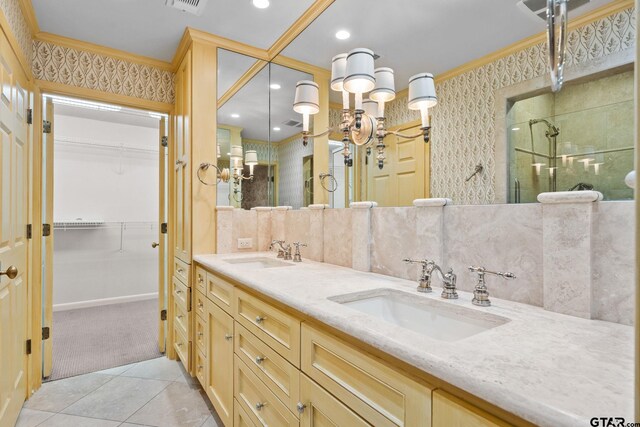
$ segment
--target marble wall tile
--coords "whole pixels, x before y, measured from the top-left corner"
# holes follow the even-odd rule
[[[320,262],[324,261],[324,213],[325,207],[320,208],[316,205],[311,205],[309,212],[310,216],[309,231],[309,241],[307,242],[309,245],[306,252],[309,259]]]
[[[586,318],[591,318],[592,313],[591,260],[592,235],[591,231],[594,203],[543,204],[543,236],[544,242],[543,251],[544,273],[544,309],[570,315]]]
[[[517,279],[508,281],[494,276],[487,276],[487,285],[491,296],[538,306],[543,306],[542,282],[543,278],[542,239],[542,209],[540,204],[512,204],[514,205],[444,206],[444,268],[453,268],[458,277],[458,289],[472,292],[477,282],[477,275],[469,272],[468,267],[472,265],[479,265],[491,270],[514,272]]]
[[[445,260],[444,249],[444,206],[428,206],[423,207],[416,207],[416,254],[421,258],[425,258],[435,260],[441,266]]]
[[[312,236],[311,231],[311,210],[307,209],[302,210],[292,210],[286,211],[285,224],[285,241],[293,246],[293,242],[299,242],[307,244],[307,247],[301,247],[300,251],[303,259],[312,259],[310,256],[310,248],[319,246],[318,245],[316,240],[322,240],[322,233],[318,236]],[[314,255],[317,256],[317,251],[314,251]]]
[[[368,204],[365,202],[352,203],[352,227],[351,234],[356,238],[352,238],[352,268],[359,271],[371,271],[372,247],[371,224],[372,210],[375,204],[374,201]]]
[[[278,210],[274,209],[271,214],[271,238],[277,240],[286,240],[285,226],[286,210]]]
[[[232,209],[221,209],[219,206],[216,210],[216,219],[217,237],[216,242],[217,246],[216,253],[228,253],[232,252],[232,230],[235,224],[233,220],[233,213]]]
[[[257,219],[257,238],[256,251],[265,251],[269,250],[269,246],[271,242],[271,236],[272,232],[271,230],[272,222],[271,218],[272,212],[270,208],[255,208]]]
[[[258,240],[258,230],[257,211],[251,210],[234,209],[232,212],[233,216],[233,222],[231,248],[231,252],[251,252],[256,251],[256,247]],[[237,240],[240,238],[253,238],[253,248],[247,249],[238,249]]]
[[[413,280],[417,278],[418,270],[416,265],[410,265],[401,261],[405,258],[423,259],[428,255],[418,252],[417,248],[416,215],[418,208],[410,207],[384,207],[371,209],[371,271],[377,273]]]
[[[362,236],[352,236],[352,209],[323,209],[324,217],[324,262],[347,267],[352,267],[352,238],[362,238]]]
[[[635,300],[634,271],[634,264],[636,257],[636,252],[634,248],[634,215],[635,203],[627,201],[594,204],[597,213],[594,217],[592,245],[592,276],[593,318],[629,325],[634,324],[634,304]]]

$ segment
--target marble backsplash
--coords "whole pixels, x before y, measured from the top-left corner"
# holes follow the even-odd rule
[[[241,237],[252,237],[255,243],[251,250],[266,250],[271,239],[283,239],[289,242],[298,241],[308,244],[301,251],[303,258],[411,280],[418,279],[418,266],[403,263],[404,258],[433,259],[444,269],[452,268],[458,277],[457,287],[465,291],[472,291],[478,276],[468,271],[470,265],[479,265],[491,270],[514,272],[518,279],[509,281],[493,276],[487,276],[487,285],[491,296],[532,305],[567,314],[631,325],[634,317],[634,253],[633,229],[634,201],[609,202],[578,200],[560,204],[556,202],[502,205],[455,205],[414,207],[341,209],[327,209],[322,205],[312,205],[309,209],[292,210],[288,207],[262,208],[246,211],[225,207],[218,211],[218,253],[241,251],[234,242]],[[567,216],[566,210],[579,212],[573,219]],[[435,278],[433,283],[440,287],[440,278]]]

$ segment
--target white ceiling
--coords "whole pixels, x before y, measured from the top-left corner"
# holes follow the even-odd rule
[[[409,76],[422,72],[430,72],[437,75],[545,30],[545,22],[523,7],[517,6],[518,0],[395,0],[337,0],[283,51],[283,55],[325,68],[330,68],[332,56],[359,47],[368,47],[381,57],[376,62],[377,67],[392,67],[395,71],[396,90],[407,88]],[[591,2],[570,12],[570,19],[610,2],[612,0],[591,0]],[[352,35],[348,40],[335,39],[335,32],[345,29]],[[340,102],[342,98],[332,96],[332,100]]]
[[[217,55],[218,61],[217,68],[217,95],[218,99],[223,96],[232,85],[258,60],[254,58],[223,49],[218,49]]]
[[[272,0],[268,9],[256,9],[249,0],[209,0],[202,16],[197,16],[165,6],[165,0],[32,0],[37,20],[41,31],[48,32],[166,61],[171,61],[185,29],[188,26],[264,49],[269,48],[285,30],[314,2],[311,0]]]

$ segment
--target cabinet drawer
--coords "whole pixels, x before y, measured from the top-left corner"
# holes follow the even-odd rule
[[[174,348],[176,351],[179,358],[183,364],[186,371],[190,373],[190,368],[189,364],[191,351],[190,347],[190,343],[188,340],[177,327],[174,327]]]
[[[235,353],[260,379],[277,396],[281,402],[285,404],[292,413],[297,414],[296,406],[299,400],[299,370],[241,325],[236,322],[235,335]]]
[[[206,290],[207,272],[202,267],[198,266],[197,266],[195,270],[196,271],[195,278],[195,286],[197,291],[202,292],[202,294],[206,295]]]
[[[361,418],[342,403],[303,374],[300,374],[300,390],[301,402],[304,406],[300,418],[300,427],[333,426],[366,427],[372,426]]]
[[[196,315],[195,318],[195,327],[194,340],[198,349],[203,352],[206,352],[207,346],[207,335],[206,324],[204,318],[200,316]]]
[[[260,379],[249,369],[247,365],[236,356],[234,366],[234,395],[237,401],[245,411],[256,426],[299,426],[299,421],[278,399]]]
[[[191,313],[186,311],[184,307],[180,301],[174,300],[174,322],[175,328],[179,330],[184,336],[190,336],[189,331],[189,326],[191,323]]]
[[[173,290],[174,302],[182,306],[185,310],[187,312],[191,311],[191,303],[190,289],[185,286],[184,284],[174,277],[173,280]]]
[[[263,301],[236,288],[235,292],[236,320],[243,326],[267,344],[296,367],[300,367],[300,321],[292,316],[268,304]]]
[[[187,286],[190,287],[190,265],[181,260],[177,258],[174,258],[174,275],[180,280]]]
[[[511,425],[474,406],[450,394],[440,390],[433,391],[433,427],[464,427],[468,426],[481,427],[506,427]]]
[[[353,346],[320,331],[305,323],[302,327],[302,371],[357,413],[369,423],[378,426],[431,426],[431,393],[432,389],[401,374]]]
[[[233,314],[233,304],[234,300],[233,295],[234,285],[219,277],[211,273],[207,273],[206,288],[206,296],[229,314]]]
[[[205,308],[205,302],[206,298],[203,293],[199,292],[201,291],[196,291],[195,298],[195,313],[204,318],[205,316],[206,309]]]
[[[238,402],[238,401],[234,399],[234,422],[233,427],[256,427],[251,419],[242,406]]]
[[[195,365],[194,370],[197,378],[203,388],[206,387],[206,372],[207,360],[202,350],[196,348],[195,355]]]

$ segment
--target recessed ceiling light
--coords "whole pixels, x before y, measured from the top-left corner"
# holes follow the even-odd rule
[[[239,114],[235,113],[231,114],[231,117],[234,118],[239,118],[240,116]]]
[[[350,33],[348,31],[344,30],[338,30],[340,31],[336,32],[335,37],[340,40],[345,40],[349,38],[350,37]]]
[[[252,0],[252,4],[257,8],[262,9],[268,8],[270,4],[269,0]]]
[[[281,85],[276,83],[272,83],[271,85],[270,83],[270,88],[274,90],[276,90],[281,89]]]
[[[276,131],[280,131],[281,130],[280,127],[274,127],[273,130]]]
[[[511,131],[517,131],[521,129],[519,127],[515,127],[511,129],[513,130]]]

